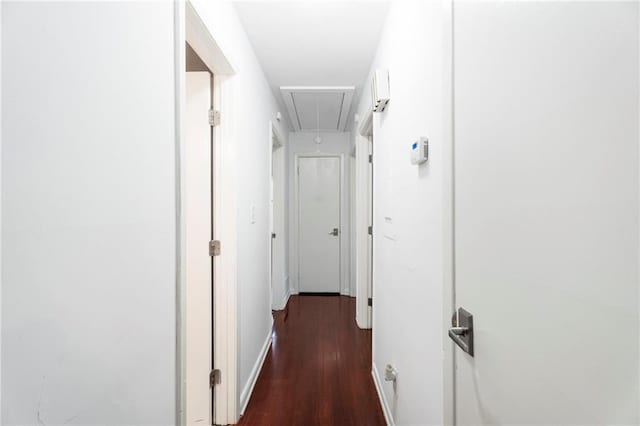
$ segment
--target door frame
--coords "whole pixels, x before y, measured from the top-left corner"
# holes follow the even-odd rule
[[[360,125],[355,137],[356,151],[356,216],[354,225],[356,233],[356,322],[360,329],[372,329],[373,306],[369,307],[368,299],[373,297],[373,236],[368,234],[368,227],[373,225],[372,221],[373,215],[373,164],[369,162],[369,155],[373,155],[373,127],[372,122],[373,112],[369,111],[367,116]]]
[[[443,90],[442,94],[443,128],[443,144],[442,148],[443,172],[443,315],[442,343],[443,349],[443,425],[456,425],[455,406],[455,344],[448,336],[447,330],[451,323],[451,318],[456,306],[455,283],[455,159],[454,108],[454,0],[443,0],[442,5],[443,30],[442,37],[442,57],[443,61],[442,76]]]
[[[238,418],[237,405],[237,299],[235,246],[236,242],[235,192],[233,174],[233,165],[229,165],[233,154],[223,142],[232,139],[230,125],[233,121],[232,87],[234,70],[223,51],[219,47],[194,6],[189,0],[174,1],[175,102],[175,125],[176,233],[176,378],[176,425],[186,425],[186,387],[184,382],[186,369],[186,317],[185,232],[184,173],[186,165],[184,161],[186,104],[185,59],[187,41],[215,76],[213,88],[213,105],[215,110],[224,112],[220,125],[213,128],[213,186],[212,202],[215,207],[212,219],[214,223],[226,225],[213,228],[214,238],[222,241],[222,255],[214,258],[213,283],[213,347],[213,365],[222,371],[222,382],[213,388],[213,424],[234,424]]]
[[[214,127],[208,126],[209,152],[210,161],[208,166],[209,182],[209,198],[208,202],[209,206],[208,217],[210,234],[208,235],[206,244],[214,238],[215,226],[214,214],[215,210],[214,200],[214,196],[215,185],[214,176],[215,154],[213,149],[215,145]],[[214,336],[215,325],[214,306],[215,302],[212,290],[211,294],[209,316],[211,329],[210,354],[208,370],[213,370]],[[215,76],[210,69],[193,71],[187,68],[184,74],[197,73],[202,73],[207,75],[209,83],[208,87],[209,91],[209,97],[207,110],[213,109],[214,89]],[[214,258],[207,255],[210,273],[208,279],[211,289],[215,288],[215,265]],[[209,389],[209,417],[212,422],[214,417],[213,389]],[[189,341],[193,342],[193,338],[189,338],[189,327],[187,322],[187,334],[185,338],[185,343],[188,352]],[[188,300],[189,296],[188,293],[185,302],[185,317],[188,317],[190,305]],[[188,358],[185,367],[185,376],[184,385],[188,387],[188,377],[187,373],[188,367]],[[190,416],[187,397],[185,404],[185,415]],[[183,170],[185,174],[188,172],[190,165],[187,163]],[[185,263],[188,261],[189,255],[187,250],[185,258]],[[185,227],[188,226],[187,219],[185,218]],[[200,198],[201,193],[195,198]],[[188,245],[193,248],[193,243]],[[188,184],[185,178],[185,185]],[[185,273],[188,271],[185,266]],[[187,197],[193,200],[193,197]],[[185,118],[187,113],[185,110]]]
[[[269,206],[270,216],[270,241],[268,257],[269,265],[270,300],[270,307],[274,311],[273,284],[273,249],[274,239],[272,235],[275,230],[275,210],[274,205],[275,199],[276,183],[279,183],[280,191],[284,191],[286,175],[282,176],[283,182],[274,182],[274,171],[273,166],[274,152],[278,150],[283,150],[285,146],[284,140],[279,131],[272,121],[269,121],[269,144],[270,148],[268,158],[271,183],[271,190]],[[286,161],[286,156],[284,151],[281,152],[283,165]],[[287,206],[282,206],[284,212]],[[283,202],[286,201],[283,193]],[[290,292],[285,287],[285,292]],[[284,238],[283,234],[280,238]],[[286,253],[282,254],[286,257]]]
[[[294,168],[293,172],[294,178],[294,192],[293,197],[294,207],[293,246],[291,252],[293,257],[291,264],[293,268],[293,274],[296,278],[295,287],[295,295],[300,293],[299,242],[300,235],[299,204],[299,160],[305,158],[338,158],[340,162],[339,168],[340,170],[339,206],[340,220],[338,225],[339,229],[339,293],[342,294],[343,290],[343,269],[348,262],[344,262],[342,257],[344,253],[342,247],[343,241],[343,231],[344,225],[343,220],[345,213],[345,207],[342,201],[342,196],[346,190],[345,185],[345,165],[344,154],[340,153],[334,153],[318,152],[316,153],[296,153],[294,156]]]

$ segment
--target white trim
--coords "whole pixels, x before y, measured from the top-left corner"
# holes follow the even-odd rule
[[[211,71],[215,75],[229,75],[234,73],[234,70],[215,40],[198,14],[195,8],[189,0],[187,0],[185,8],[185,18],[186,22],[185,29],[185,39]]]
[[[269,122],[270,126],[270,136],[272,144],[272,149],[277,148],[283,147],[284,145],[284,140],[280,133],[280,132],[277,127],[272,121]]]
[[[383,412],[386,422],[388,426],[393,426],[395,425],[392,414],[382,388],[382,385],[375,363],[373,363],[371,372],[376,390]]]
[[[270,331],[264,343],[259,356],[255,363],[247,382],[244,387],[240,397],[240,404],[241,408],[240,415],[243,415],[245,412],[256,383],[265,361],[272,343],[272,334]],[[273,326],[273,320],[270,329],[271,330]]]
[[[274,282],[273,271],[273,267],[276,262],[280,262],[286,275],[286,262],[287,258],[286,247],[286,230],[288,226],[285,217],[288,205],[287,202],[286,191],[287,175],[286,171],[287,157],[285,148],[285,142],[277,126],[273,121],[269,121],[269,144],[270,144],[268,165],[270,182],[269,219],[269,256],[268,254],[269,274],[270,308],[277,310],[280,308],[275,304],[274,295]],[[283,240],[282,259],[277,259],[273,257],[274,247],[274,243],[277,244]],[[280,179],[277,182],[274,175],[274,158],[282,159],[281,169],[279,175]],[[288,274],[282,283],[286,299],[288,291],[287,284]],[[279,239],[274,240],[271,235],[277,230],[281,234]],[[282,205],[276,205],[276,199],[280,201]],[[281,231],[277,225],[278,223],[283,226]],[[281,196],[276,198],[276,193]]]
[[[354,220],[356,251],[356,323],[360,329],[371,329],[370,314],[368,304],[371,262],[369,246],[370,242],[370,237],[368,233],[368,227],[370,223],[371,212],[370,199],[370,167],[368,159],[369,155],[369,138],[356,133],[355,137],[356,153],[355,200],[355,222]]]
[[[373,132],[373,113],[371,109],[367,109],[366,115],[363,120],[362,120],[358,129],[358,133],[362,136],[371,136]]]
[[[293,295],[300,293],[299,242],[299,238],[300,234],[299,229],[299,179],[298,170],[300,158],[338,158],[340,161],[340,190],[339,194],[340,214],[339,233],[340,231],[339,254],[339,293],[344,294],[343,284],[345,283],[348,263],[343,261],[344,249],[343,251],[344,237],[344,218],[347,218],[344,204],[342,201],[342,197],[346,190],[344,153],[335,153],[317,152],[315,153],[298,153],[294,154],[294,167],[293,171],[294,177],[294,186],[293,203],[294,214],[293,218],[294,222],[293,231],[293,246],[290,253],[293,253],[291,264],[294,269],[293,274],[295,278],[295,286]]]
[[[284,296],[281,302],[276,310],[284,310],[286,307],[290,298],[293,294],[293,293],[292,289],[288,288],[286,291]],[[289,276],[285,277],[285,285],[288,285],[289,281]]]
[[[175,1],[174,6],[175,93],[175,157],[176,225],[176,377],[176,395],[175,420],[177,425],[186,425],[186,296],[186,260],[184,256],[186,239],[184,215],[184,204],[182,198],[184,181],[183,176],[183,142],[186,137],[185,121],[186,101],[186,76],[184,71],[186,67],[185,25],[185,7],[183,2]]]
[[[235,158],[235,148],[229,144],[220,143],[220,141],[231,141],[233,132],[233,80],[215,77],[214,82],[214,108],[222,111],[221,124],[215,128],[216,152],[215,178],[216,182],[215,201],[215,224],[225,224],[214,228],[215,238],[222,242],[222,254],[215,259],[215,323],[214,365],[222,370],[223,378],[222,383],[216,386],[214,393],[216,412],[215,424],[228,424],[235,423],[238,417],[238,299],[237,276],[237,244],[236,185],[235,164],[228,159]],[[215,348],[224,348],[227,350],[216,350]]]
[[[268,163],[269,179],[269,219],[268,228],[269,234],[268,239],[269,243],[267,256],[269,288],[269,306],[271,310],[274,306],[273,287],[274,282],[273,277],[273,240],[272,235],[274,231],[274,215],[275,187],[273,167],[273,151],[276,146],[276,141],[278,137],[272,121],[268,121],[269,134],[268,139],[269,146],[267,159]]]

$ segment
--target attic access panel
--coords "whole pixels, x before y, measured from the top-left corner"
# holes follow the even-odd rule
[[[347,124],[347,118],[351,108],[355,88],[351,86],[344,87],[281,87],[282,95],[292,123],[296,131],[308,131],[341,132],[345,131]]]

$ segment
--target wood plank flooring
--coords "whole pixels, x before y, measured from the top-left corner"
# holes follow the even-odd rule
[[[345,426],[352,425],[364,426],[386,425],[371,375],[371,330],[360,330],[355,323],[355,299],[342,296],[327,297],[319,296],[292,296],[286,311],[276,313],[273,345],[266,359],[246,411],[239,424],[245,426],[280,426],[284,425],[307,426],[320,425]]]

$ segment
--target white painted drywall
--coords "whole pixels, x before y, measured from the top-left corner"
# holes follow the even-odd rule
[[[341,269],[340,273],[342,286],[341,293],[345,295],[355,295],[355,283],[350,283],[350,255],[351,219],[349,210],[350,204],[350,158],[351,147],[350,143],[351,133],[347,132],[339,133],[319,133],[323,143],[319,144],[314,142],[317,133],[301,132],[290,132],[289,137],[288,164],[289,176],[289,242],[290,246],[289,255],[290,285],[295,292],[299,291],[298,280],[298,262],[297,223],[295,205],[295,161],[296,155],[317,153],[326,154],[343,154],[342,172],[344,185],[341,200],[342,209],[341,214]]]
[[[237,254],[238,330],[238,396],[237,407],[242,407],[246,401],[240,399],[240,394],[247,398],[254,378],[252,373],[259,362],[262,349],[271,332],[272,322],[270,301],[269,264],[270,229],[269,222],[270,143],[268,121],[273,121],[283,138],[289,133],[285,119],[279,123],[274,119],[278,106],[232,3],[227,1],[195,0],[193,5],[236,72],[232,77],[225,77],[223,97],[232,98],[233,111],[222,111],[223,126],[227,127],[222,145],[233,166],[233,171],[226,175],[227,190],[235,189],[231,206],[236,209],[237,243]],[[224,229],[224,224],[218,223],[217,228]]]
[[[174,54],[173,5],[169,2],[3,2],[2,25],[2,230],[2,424],[175,424],[176,390],[176,202],[174,108]]]
[[[389,69],[391,100],[385,113],[374,114],[374,274],[373,361],[378,371],[383,372],[387,363],[393,364],[398,372],[397,387],[383,381],[382,390],[396,424],[443,424],[442,319],[443,276],[442,257],[443,232],[442,223],[443,184],[442,139],[442,4],[437,1],[404,0],[392,3],[372,68]],[[428,163],[419,167],[410,164],[410,144],[422,135],[430,138],[430,158]],[[361,118],[370,106],[370,95],[368,91],[363,96],[357,112]]]
[[[274,91],[279,92],[279,86],[330,86],[361,85],[368,71],[369,65],[375,51],[390,0],[326,1],[273,1],[235,0],[234,3]],[[362,87],[357,87],[358,93]]]

